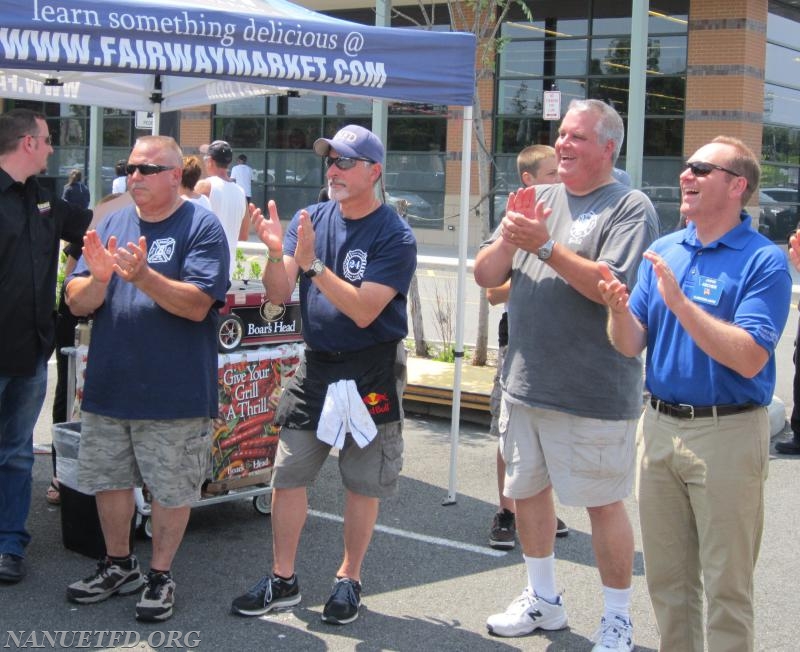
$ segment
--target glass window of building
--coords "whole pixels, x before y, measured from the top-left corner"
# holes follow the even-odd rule
[[[245,153],[254,170],[253,201],[262,207],[270,198],[276,201],[281,217],[287,220],[298,210],[317,201],[325,181],[322,159],[313,152],[313,142],[320,137],[331,137],[345,124],[358,124],[370,128],[372,120],[372,99],[363,97],[327,96],[318,94],[290,92],[284,95],[220,104],[214,107],[213,137],[228,140],[236,154]],[[387,203],[407,208],[406,217],[415,228],[443,229],[447,119],[448,107],[428,104],[390,102],[388,107],[387,154],[383,178]],[[393,27],[415,27],[425,21],[418,7],[404,7],[402,14],[393,18]],[[355,22],[374,25],[374,11],[370,9],[353,9],[330,14]],[[442,19],[446,12],[437,12],[437,18]],[[450,25],[435,25],[439,29],[447,29]]]
[[[759,230],[776,241],[785,242],[787,237],[794,232],[800,219],[800,197],[798,189],[800,162],[800,47],[797,43],[797,28],[800,21],[800,9],[780,2],[770,1],[767,25],[767,40],[765,74],[765,88],[761,161],[762,171],[759,198]]]
[[[631,38],[630,5],[609,0],[536,2],[534,22],[528,21],[519,10],[509,12],[508,20],[502,27],[502,36],[509,41],[497,60],[497,98],[494,127],[495,171],[495,218],[505,205],[505,193],[517,185],[516,154],[525,146],[536,143],[553,144],[559,121],[545,121],[542,117],[543,91],[560,90],[562,116],[572,99],[596,98],[610,102],[627,122]],[[675,186],[682,160],[689,0],[665,0],[649,3],[647,48],[643,184]],[[619,166],[624,167],[624,143]]]

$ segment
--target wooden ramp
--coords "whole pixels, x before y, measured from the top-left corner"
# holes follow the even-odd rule
[[[452,406],[454,375],[454,364],[421,358],[408,357],[408,382],[403,396],[404,400],[443,406]],[[461,395],[460,404],[462,409],[489,412],[489,400],[495,371],[494,367],[476,367],[466,364],[462,366],[461,383]]]

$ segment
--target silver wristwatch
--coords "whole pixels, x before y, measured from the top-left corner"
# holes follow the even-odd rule
[[[312,262],[310,268],[304,272],[304,277],[311,278],[325,271],[325,264],[319,258],[315,258]]]
[[[537,257],[542,261],[547,261],[551,257],[555,243],[554,239],[550,239],[543,245],[537,250]]]

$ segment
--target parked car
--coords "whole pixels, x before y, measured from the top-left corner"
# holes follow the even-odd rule
[[[759,221],[758,228],[761,233],[773,240],[783,242],[798,228],[798,190],[794,188],[761,188],[759,194]]]
[[[424,222],[430,222],[435,219],[434,210],[430,203],[416,193],[398,190],[385,190],[386,203],[394,207],[399,213],[407,218],[410,224],[414,225]]]
[[[646,186],[641,189],[650,199],[654,206],[659,217],[660,225],[660,234],[663,235],[679,229],[683,226],[680,213],[681,195],[681,191],[679,186]]]

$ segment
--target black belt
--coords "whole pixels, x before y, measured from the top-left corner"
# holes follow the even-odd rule
[[[674,404],[668,403],[651,396],[650,401],[651,406],[659,412],[672,417],[682,419],[686,419],[707,418],[715,415],[719,417],[732,415],[755,409],[760,406],[753,404],[727,405],[709,406],[695,406],[687,404]]]

